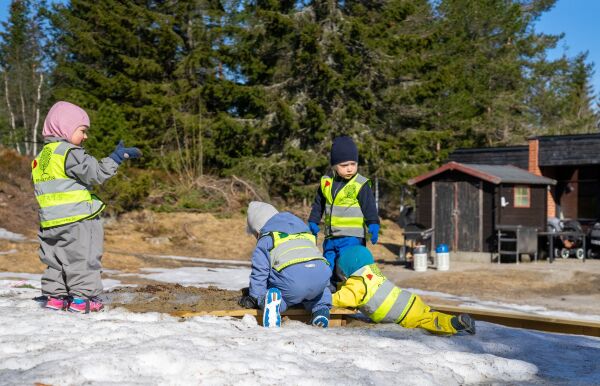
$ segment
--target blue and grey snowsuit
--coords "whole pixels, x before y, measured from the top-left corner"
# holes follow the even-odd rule
[[[250,278],[249,294],[258,300],[259,307],[263,308],[266,293],[269,288],[277,288],[281,291],[282,297],[280,308],[281,313],[291,306],[301,304],[312,313],[325,308],[331,308],[332,295],[328,287],[331,271],[324,260],[315,260],[291,265],[279,271],[272,268],[270,261],[270,252],[274,246],[273,239],[268,232],[281,232],[292,234],[310,232],[306,224],[297,217],[287,212],[275,214],[261,229],[261,235],[252,256],[252,268]]]

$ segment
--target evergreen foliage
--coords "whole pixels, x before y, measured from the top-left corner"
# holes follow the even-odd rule
[[[556,0],[303,0],[178,0],[73,0],[56,5],[49,15],[53,27],[52,100],[68,100],[88,109],[92,118],[89,146],[91,153],[102,156],[110,152],[118,140],[143,148],[145,168],[161,167],[191,188],[204,173],[241,177],[267,189],[270,194],[290,200],[310,198],[328,167],[330,141],[339,134],[352,135],[360,149],[361,174],[378,178],[387,194],[397,194],[407,179],[438,165],[457,147],[521,144],[529,135],[597,132],[599,119],[590,80],[593,69],[585,54],[550,61],[546,54],[562,37],[535,33],[533,26],[539,16],[551,8]],[[4,35],[2,49],[6,53],[19,45]],[[33,8],[31,1],[15,2]],[[7,115],[1,114],[0,123],[7,121]]]

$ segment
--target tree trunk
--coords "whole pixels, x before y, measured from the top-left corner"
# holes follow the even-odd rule
[[[22,79],[20,79],[19,84],[19,95],[21,106],[22,124],[23,130],[25,130],[28,126],[27,122],[26,109],[25,99],[24,99],[22,83]],[[30,143],[28,142],[26,137],[24,138],[25,154],[30,154]],[[26,131],[24,131],[24,133],[25,135]]]
[[[7,109],[10,116],[11,130],[11,138],[14,140],[16,137],[16,124],[15,117],[10,101],[10,96],[8,84],[8,79],[7,74],[8,73],[4,72],[4,78],[5,94]],[[14,145],[15,149],[18,153],[19,150],[18,143],[17,144],[15,140]]]
[[[33,127],[32,125],[31,137],[33,144],[33,151],[31,155],[34,156],[38,153],[38,144],[37,139],[39,127],[40,116],[41,100],[41,91],[44,77],[43,73],[39,73],[39,82],[38,84],[35,105],[35,121]]]

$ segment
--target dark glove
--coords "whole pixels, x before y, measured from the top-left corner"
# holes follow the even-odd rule
[[[308,225],[310,230],[312,234],[316,236],[319,232],[320,230],[319,225],[313,222],[308,222]]]
[[[247,295],[246,295],[239,298],[238,303],[241,307],[251,309],[257,309],[258,307],[257,299],[251,296]]]
[[[142,152],[138,148],[134,147],[124,147],[124,143],[122,139],[118,144],[114,151],[108,156],[112,159],[118,164],[120,165],[124,159],[133,159],[142,157]]]
[[[371,239],[372,244],[376,244],[378,240],[378,234],[380,229],[380,225],[375,223],[373,224],[368,225],[368,230],[371,235]]]

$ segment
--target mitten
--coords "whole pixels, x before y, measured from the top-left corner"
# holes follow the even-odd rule
[[[318,225],[316,223],[312,222],[308,222],[308,225],[310,230],[312,234],[316,236],[319,233],[320,229]]]
[[[134,147],[124,147],[124,143],[122,139],[118,144],[114,151],[108,156],[112,159],[118,164],[120,165],[124,159],[129,159],[127,158],[133,159],[142,157],[142,152],[138,148]]]
[[[242,307],[250,309],[256,309],[258,308],[258,304],[257,299],[249,295],[241,296],[237,303]]]
[[[376,244],[378,240],[378,234],[380,229],[380,225],[375,223],[373,224],[368,225],[368,230],[371,235],[371,239],[372,244]]]

